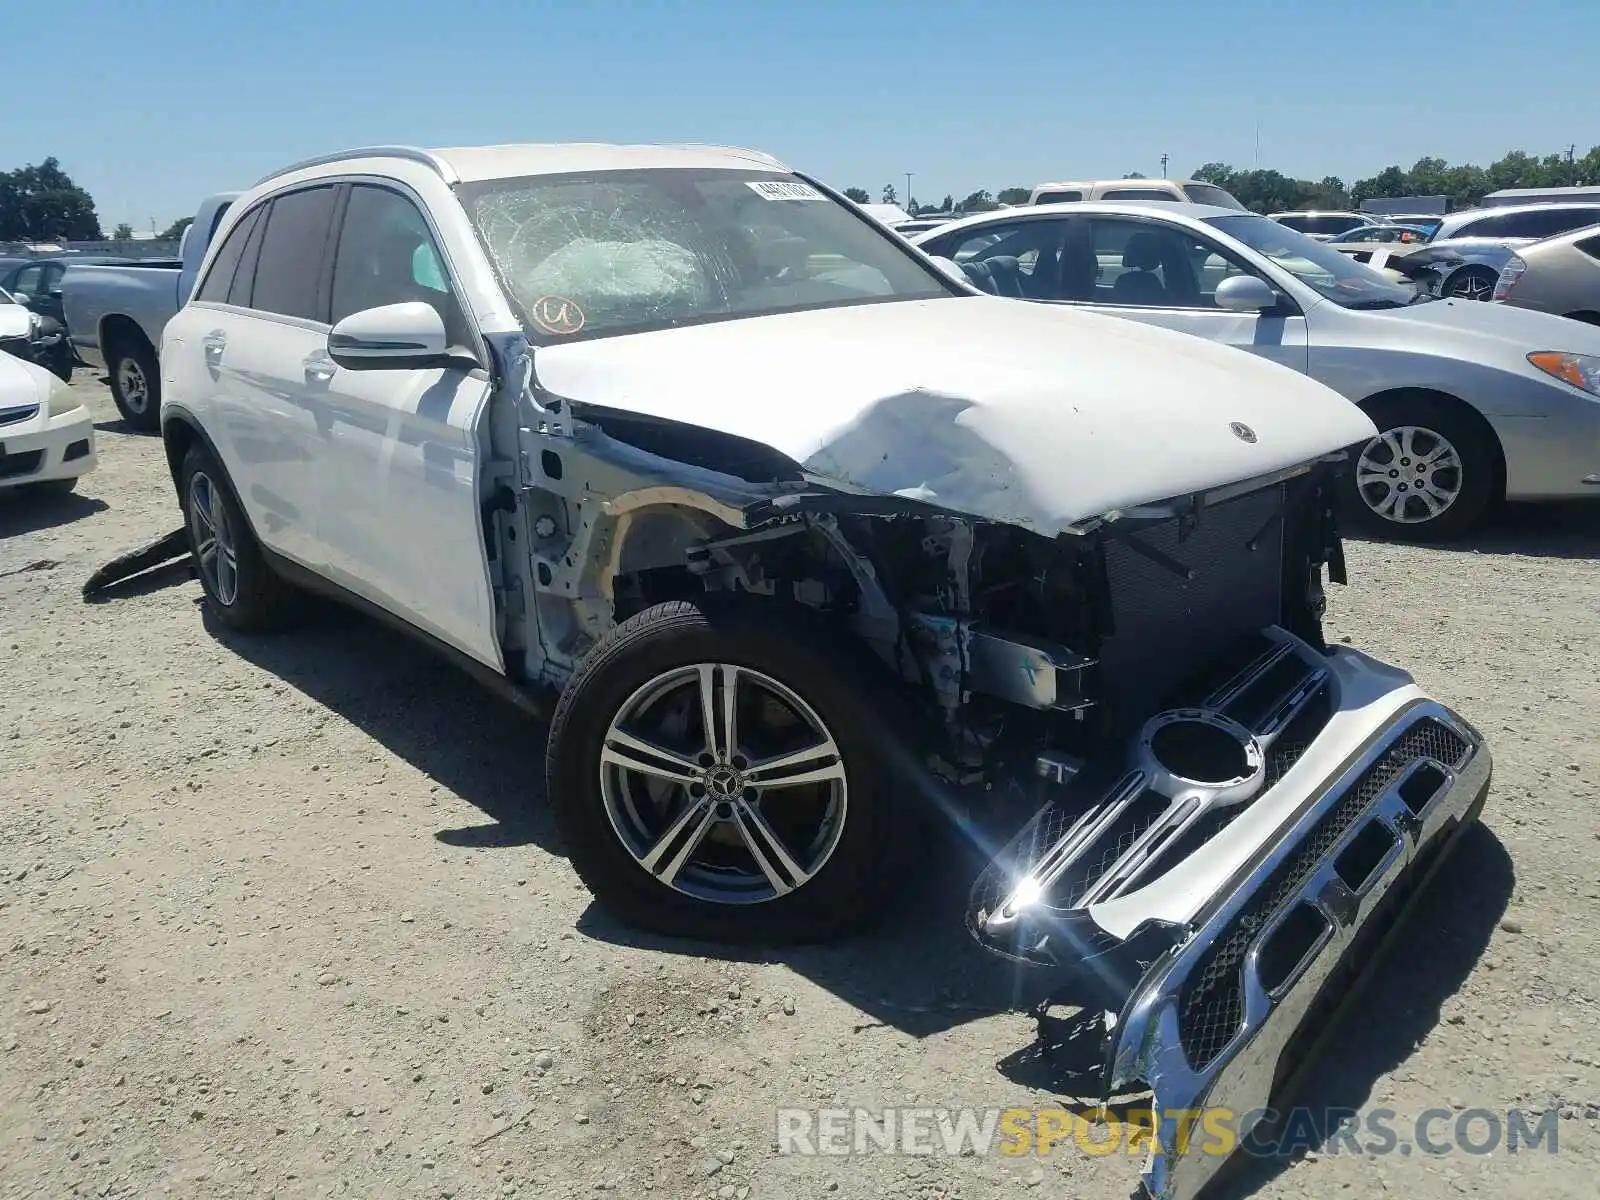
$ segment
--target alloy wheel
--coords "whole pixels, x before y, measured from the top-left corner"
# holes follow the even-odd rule
[[[199,569],[213,597],[224,607],[232,607],[238,594],[237,550],[232,526],[216,485],[206,473],[196,472],[191,477],[189,487],[189,521],[194,550]]]
[[[836,850],[845,824],[848,797],[845,766],[834,737],[818,713],[792,689],[758,670],[726,663],[699,663],[663,672],[635,691],[621,707],[605,733],[599,764],[602,801],[611,827],[635,861],[661,883],[696,899],[723,904],[759,904],[792,893],[816,876]]]

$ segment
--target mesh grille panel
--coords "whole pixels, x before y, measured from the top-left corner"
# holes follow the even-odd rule
[[[1299,894],[1330,851],[1373,802],[1412,763],[1426,756],[1455,767],[1466,757],[1467,743],[1438,721],[1424,719],[1407,731],[1378,761],[1373,764],[1313,828],[1298,849],[1274,871],[1232,921],[1226,933],[1211,945],[1182,988],[1178,997],[1180,1042],[1192,1067],[1202,1070],[1224,1049],[1238,1031],[1244,1016],[1242,962],[1258,931]]]

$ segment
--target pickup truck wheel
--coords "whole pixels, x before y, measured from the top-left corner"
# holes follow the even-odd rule
[[[1365,528],[1404,540],[1435,541],[1457,537],[1475,523],[1497,495],[1498,481],[1495,452],[1482,421],[1448,403],[1429,396],[1395,396],[1380,399],[1366,406],[1380,433],[1356,454],[1353,470],[1346,474],[1346,509]]]
[[[131,427],[146,432],[156,431],[159,427],[160,387],[157,359],[152,349],[143,343],[124,341],[113,344],[107,357],[112,394],[119,411]]]
[[[820,940],[873,916],[873,902],[888,879],[897,841],[883,705],[872,703],[877,690],[851,666],[850,653],[808,636],[800,617],[784,621],[758,607],[675,601],[645,609],[611,632],[587,656],[562,693],[551,728],[547,794],[572,864],[598,901],[628,923],[673,936],[761,942]]]
[[[209,610],[225,625],[242,632],[258,632],[280,627],[290,614],[294,592],[268,565],[222,468],[203,445],[194,445],[187,452],[180,468],[180,499],[193,558]]]

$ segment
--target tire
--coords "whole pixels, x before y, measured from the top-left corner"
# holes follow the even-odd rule
[[[1491,301],[1500,274],[1485,266],[1466,266],[1449,276],[1442,289],[1442,295],[1447,298],[1457,298],[1478,301]]]
[[[546,791],[571,862],[598,902],[627,924],[675,937],[761,943],[820,941],[871,920],[899,856],[892,848],[908,840],[899,824],[890,749],[899,743],[884,716],[897,710],[878,685],[853,666],[852,652],[808,633],[804,615],[760,605],[730,606],[703,600],[660,603],[635,615],[601,640],[567,683],[552,721]],[[721,686],[711,710],[720,713],[732,666],[739,703],[734,749],[749,751],[752,762],[727,749],[708,767],[701,757],[695,783],[674,783],[624,770],[612,759],[618,736],[612,725],[627,713],[639,718],[629,726],[658,748],[671,742],[692,771],[696,746],[703,746],[698,668],[705,666]],[[815,783],[744,790],[740,777],[794,745],[821,746],[810,719],[815,718],[838,756],[806,757],[804,774],[835,770],[840,778]],[[648,849],[687,814],[689,831],[705,830],[676,873],[684,841],[668,838],[652,872],[644,864]],[[752,840],[789,891],[779,890],[750,849]],[[788,744],[769,740],[791,718],[798,738]],[[781,831],[784,860],[763,837]]]
[[[112,344],[107,355],[111,391],[118,410],[129,425],[140,432],[155,432],[159,427],[160,395],[159,368],[154,350],[141,339],[125,336]]]
[[[1380,398],[1363,406],[1379,428],[1379,437],[1359,449],[1345,479],[1345,509],[1357,523],[1371,531],[1408,541],[1442,541],[1457,537],[1472,527],[1500,494],[1498,455],[1492,433],[1480,417],[1452,402],[1430,395],[1398,395]],[[1435,513],[1429,497],[1436,502],[1442,493],[1453,497]],[[1422,458],[1435,455],[1443,445],[1447,450],[1431,464],[1423,464]],[[1430,485],[1419,490],[1419,481]],[[1409,444],[1413,454],[1403,453]],[[1453,457],[1454,469],[1446,462]]]
[[[197,443],[187,451],[179,471],[179,495],[191,552],[209,611],[226,626],[241,632],[262,632],[282,627],[291,616],[296,598],[291,588],[269,567],[226,475],[207,448]],[[231,542],[231,572],[225,551]],[[207,544],[207,531],[217,534]]]

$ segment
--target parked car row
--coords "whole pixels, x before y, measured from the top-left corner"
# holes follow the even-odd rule
[[[1344,477],[1349,508],[1372,524],[1404,536],[1438,538],[1461,533],[1498,499],[1552,499],[1600,495],[1600,333],[1541,314],[1435,298],[1427,291],[1397,285],[1338,251],[1269,218],[1203,206],[1075,203],[985,214],[916,236],[917,246],[958,266],[976,285],[1001,296],[1098,312],[1192,334],[1285,364],[1332,387],[1364,409],[1380,428]]]

